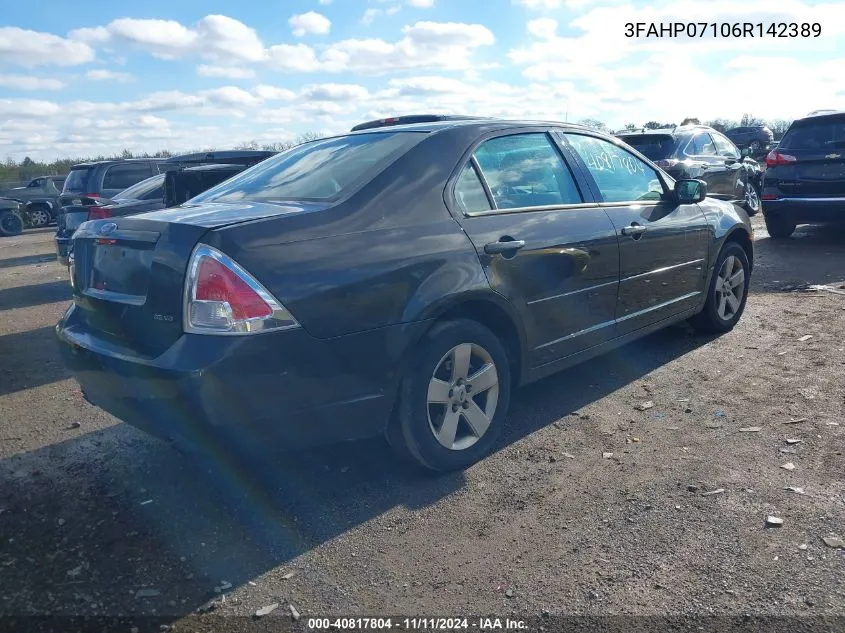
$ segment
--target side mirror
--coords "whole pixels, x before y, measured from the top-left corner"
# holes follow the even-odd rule
[[[684,179],[676,181],[674,189],[675,196],[678,202],[682,204],[692,204],[700,202],[704,200],[707,194],[707,186],[705,182],[701,180],[689,179]]]
[[[745,148],[740,151],[742,157],[746,157],[750,156],[751,152],[749,148]]]

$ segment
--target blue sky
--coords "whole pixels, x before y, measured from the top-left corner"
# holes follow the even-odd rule
[[[845,107],[845,87],[841,71],[845,42],[841,3],[804,0],[654,0],[267,0],[234,3],[215,0],[146,0],[142,3],[91,1],[82,3],[33,1],[4,7],[0,29],[0,156],[52,158],[134,150],[222,148],[246,141],[270,142],[290,139],[305,131],[339,132],[364,119],[393,114],[436,111],[512,117],[580,120],[594,117],[614,127],[653,120],[676,122],[687,116],[739,118],[746,112],[769,118],[791,118],[818,108]],[[775,38],[625,38],[625,22],[678,22],[820,23],[821,37]]]

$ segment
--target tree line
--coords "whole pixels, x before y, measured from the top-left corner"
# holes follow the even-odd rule
[[[719,118],[702,121],[698,118],[690,117],[683,119],[679,124],[656,121],[649,121],[641,125],[629,123],[615,133],[657,129],[671,128],[681,125],[693,124],[706,125],[722,133],[736,127],[763,125],[769,128],[773,133],[775,141],[779,141],[793,121],[785,119],[765,119],[745,113],[739,121],[725,118]],[[610,128],[604,123],[596,119],[582,119],[578,124],[601,131],[611,132]]]
[[[84,157],[57,158],[52,161],[37,161],[27,156],[20,162],[8,157],[0,166],[0,183],[26,182],[38,176],[51,175],[66,175],[74,164],[89,162],[136,158],[169,158],[175,155],[167,149],[154,152],[133,152],[125,148],[122,152],[112,155],[100,155]],[[256,141],[243,142],[234,147],[222,148],[207,147],[183,152],[184,154],[219,151],[225,149],[245,150],[284,151],[300,144],[321,138],[321,134],[314,132],[307,132],[290,141],[270,143],[260,143]]]

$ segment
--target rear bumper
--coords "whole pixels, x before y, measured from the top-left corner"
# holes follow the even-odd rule
[[[150,360],[91,336],[75,321],[72,306],[56,327],[62,357],[90,402],[133,426],[158,437],[202,448],[210,443],[234,449],[257,450],[269,446],[301,446],[357,439],[380,434],[386,427],[397,391],[399,363],[409,342],[422,333],[423,324],[399,326],[327,340],[315,339],[301,329],[243,337],[183,335],[163,355]]]
[[[799,223],[845,223],[845,197],[832,197],[830,198],[782,198],[774,200],[766,200],[762,202],[764,215],[768,217],[775,217]]]

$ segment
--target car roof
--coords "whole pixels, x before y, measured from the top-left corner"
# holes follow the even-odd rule
[[[817,118],[830,117],[845,115],[845,110],[823,109],[825,110],[818,110],[811,112],[806,116],[795,120],[801,120]]]
[[[75,164],[70,169],[88,169],[99,166],[128,163],[149,162],[164,162],[165,159],[159,158],[132,158],[128,159],[119,159],[96,161],[91,161]]]
[[[180,171],[189,172],[213,171],[234,170],[243,170],[247,168],[243,165],[239,164],[210,164],[198,166],[187,167]]]
[[[704,125],[692,124],[694,125],[677,126],[669,128],[643,129],[631,131],[618,132],[616,136],[623,136],[628,137],[632,136],[653,135],[662,135],[675,136],[692,133],[698,131],[717,131],[710,127]]]
[[[263,160],[274,155],[279,152],[264,150],[228,150],[224,151],[200,152],[175,156],[164,160],[163,163],[175,163],[179,164],[198,163],[206,163],[213,162],[231,164],[238,164],[234,161],[241,161],[245,160],[251,162]]]
[[[556,121],[528,120],[514,120],[478,117],[480,118],[444,120],[420,123],[413,123],[365,129],[348,133],[345,135],[354,135],[401,132],[420,132],[435,133],[456,128],[476,128],[480,130],[492,130],[522,127],[554,127],[570,129],[594,131],[584,126],[572,123]]]

